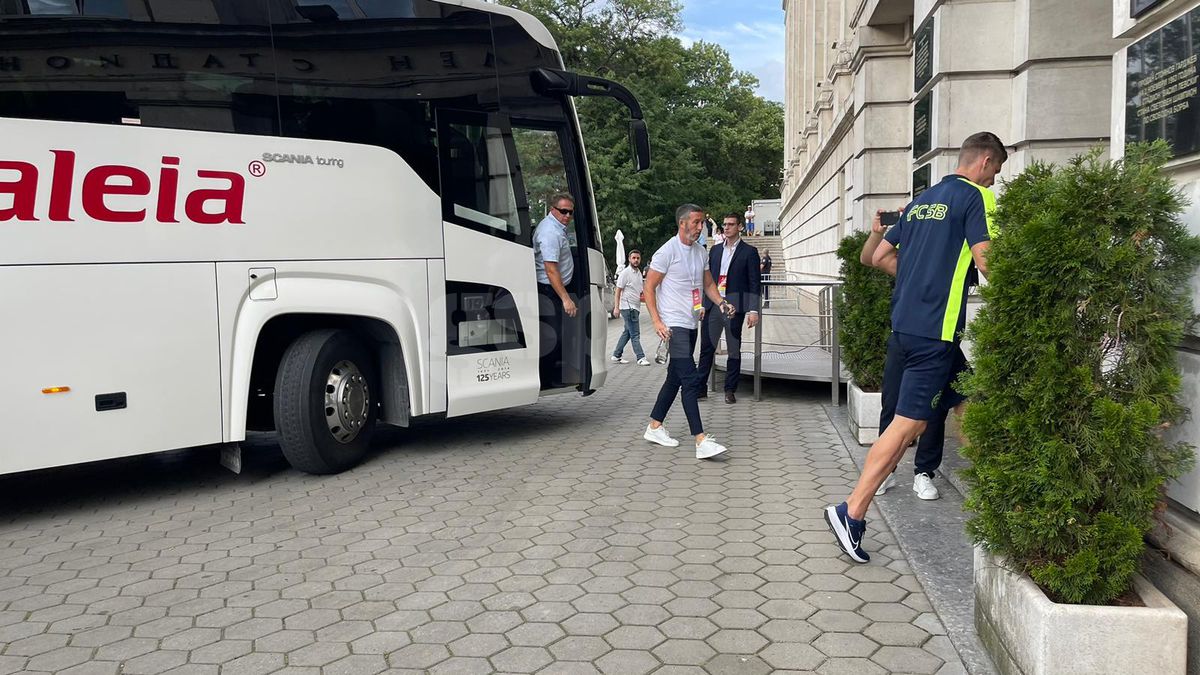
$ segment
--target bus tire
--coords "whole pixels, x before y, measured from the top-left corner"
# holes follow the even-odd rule
[[[328,474],[341,472],[358,464],[367,452],[373,432],[378,408],[379,388],[374,357],[353,334],[345,330],[323,329],[302,334],[284,352],[276,377],[274,401],[274,418],[284,456],[295,469],[312,474]]]

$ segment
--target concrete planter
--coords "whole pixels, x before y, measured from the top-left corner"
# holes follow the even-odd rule
[[[1141,673],[1160,675],[1185,675],[1187,659],[1187,615],[1140,575],[1135,580],[1135,588],[1146,607],[1122,607],[1058,604],[1053,602],[1027,577],[1002,568],[1000,559],[976,547],[974,561],[975,624],[981,639],[999,671],[1005,675],[1089,675]]]
[[[878,428],[882,405],[881,400],[881,394],[877,392],[864,392],[852,380],[848,384],[848,407],[850,432],[861,445],[872,445],[879,437]]]

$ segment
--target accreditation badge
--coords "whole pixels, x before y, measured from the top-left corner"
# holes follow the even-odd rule
[[[727,275],[720,275],[718,282],[718,289],[720,294],[722,298],[726,298],[726,285]]]
[[[693,289],[692,293],[693,307],[693,321],[699,321],[701,317],[702,305],[702,297],[700,289]]]

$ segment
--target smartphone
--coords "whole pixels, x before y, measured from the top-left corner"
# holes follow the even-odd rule
[[[901,211],[885,211],[880,214],[880,221],[883,226],[890,226],[896,224],[899,220],[901,215]]]

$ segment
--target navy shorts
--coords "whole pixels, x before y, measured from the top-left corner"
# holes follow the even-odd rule
[[[960,362],[961,352],[955,343],[929,338],[894,332],[888,343],[888,350],[898,350],[888,358],[898,358],[903,364],[903,368],[895,414],[915,420],[928,421],[935,415],[943,390],[955,375]]]

